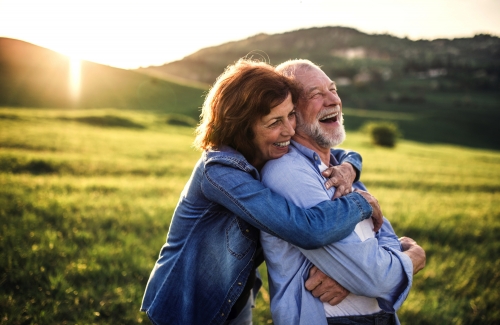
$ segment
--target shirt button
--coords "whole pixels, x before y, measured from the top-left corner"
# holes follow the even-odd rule
[[[224,316],[224,313],[221,313],[221,316]]]
[[[314,159],[317,160],[318,160],[318,156],[316,155],[314,155]]]
[[[238,285],[241,286],[243,284],[240,282],[238,282]]]
[[[244,230],[248,233],[249,231],[249,229]]]
[[[228,300],[229,303],[231,303],[231,300]]]

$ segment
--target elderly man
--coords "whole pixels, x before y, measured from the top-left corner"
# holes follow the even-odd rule
[[[262,231],[261,239],[269,275],[272,314],[275,324],[399,324],[395,313],[407,297],[412,283],[412,276],[425,266],[425,251],[409,238],[398,240],[388,220],[384,219],[381,230],[374,234],[372,220],[368,219],[359,223],[353,233],[343,240],[317,250],[303,250]],[[262,180],[266,186],[300,206],[309,207],[333,197],[336,189],[324,185],[326,180],[322,173],[327,167],[339,165],[329,149],[343,142],[345,135],[342,118],[342,107],[335,83],[318,67],[308,60],[292,60],[277,66],[278,71],[295,80],[301,85],[303,92],[297,108],[297,128],[288,154],[279,159],[269,161],[262,171]],[[306,288],[306,282],[313,264],[350,291],[341,297],[315,298]],[[356,181],[352,186],[357,190],[366,190],[362,183]],[[351,189],[339,187],[337,195],[349,193]],[[333,305],[322,301],[330,301]]]

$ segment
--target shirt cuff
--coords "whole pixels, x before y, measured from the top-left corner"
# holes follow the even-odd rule
[[[406,286],[402,287],[397,290],[389,309],[387,305],[385,306],[379,299],[379,304],[382,309],[386,311],[391,312],[390,308],[394,312],[401,308],[402,305],[408,296],[413,283],[413,265],[411,259],[407,255],[402,252],[395,250],[390,247],[383,247],[387,250],[392,252],[400,261],[403,267],[404,276],[406,277]],[[397,292],[401,293],[397,296]]]

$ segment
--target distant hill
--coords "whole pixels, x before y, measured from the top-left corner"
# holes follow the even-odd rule
[[[0,38],[0,106],[102,108],[107,107],[184,114],[197,120],[204,93],[226,66],[245,55],[267,61],[274,65],[293,58],[306,58],[322,66],[323,70],[337,82],[344,107],[347,130],[356,130],[369,121],[392,121],[398,125],[406,139],[430,143],[438,142],[500,150],[500,129],[496,126],[500,117],[500,38],[489,35],[477,35],[471,38],[414,41],[389,35],[369,35],[350,28],[336,27],[324,27],[307,29],[272,35],[260,34],[246,39],[200,50],[181,60],[156,67],[128,70],[119,69],[86,61],[82,62],[81,96],[78,102],[73,102],[69,95],[69,58],[53,51],[18,40]]]
[[[276,65],[289,59],[301,58],[310,60],[322,66],[323,70],[339,84],[339,91],[345,108],[346,128],[356,129],[369,120],[387,120],[397,123],[402,130],[405,138],[429,143],[442,142],[477,147],[500,149],[500,129],[496,125],[500,117],[500,38],[489,35],[477,35],[471,38],[426,40],[414,41],[389,35],[370,35],[351,28],[337,27],[323,27],[306,29],[271,35],[261,34],[242,40],[203,49],[180,60],[163,65],[139,69],[137,71],[195,81],[211,85],[227,65],[246,55]]]
[[[346,84],[392,79],[408,75],[414,75],[422,77],[434,77],[440,75],[446,75],[477,89],[491,89],[500,90],[500,38],[488,35],[478,35],[472,38],[427,40],[414,41],[389,35],[370,35],[351,28],[339,27],[324,27],[305,29],[272,35],[260,34],[242,40],[202,49],[180,60],[163,65],[137,69],[141,71],[154,71],[211,84],[227,65],[244,56],[250,56],[263,59],[274,65],[290,59],[301,58],[309,59],[322,66],[326,73]]]
[[[127,109],[148,110],[171,113],[180,113],[197,118],[202,101],[203,89],[188,86],[132,71],[115,68],[87,61],[81,61],[81,90],[79,100],[75,102],[70,98],[69,83],[69,72],[70,62],[68,57],[47,49],[19,40],[4,38],[0,38],[0,106],[46,107],[57,108],[73,107],[84,108],[99,108],[110,107]]]

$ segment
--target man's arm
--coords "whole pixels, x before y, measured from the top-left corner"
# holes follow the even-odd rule
[[[380,298],[394,304],[400,301],[401,295],[405,295],[411,286],[412,264],[410,259],[405,255],[387,248],[379,247],[378,241],[374,238],[361,242],[357,234],[353,233],[345,239],[332,245],[313,250],[300,250],[306,257],[321,270],[336,280],[348,290],[359,295]],[[301,169],[292,165],[288,165],[285,171],[276,161],[269,166],[263,179],[264,183],[275,191],[285,196],[302,207],[306,203],[315,205],[318,201],[330,199],[327,192],[323,189],[321,182],[312,170]],[[291,188],[282,182],[284,174],[293,175],[295,182],[295,188]]]
[[[381,246],[376,238],[368,239],[361,243],[354,233],[347,238],[337,243],[313,250],[307,250],[299,249],[309,260],[328,276],[336,280],[345,288],[354,294],[376,298],[382,301],[381,306],[385,306],[387,311],[399,308],[408,294],[412,284],[413,264],[409,256],[400,251],[398,239],[392,237],[381,239],[387,246]],[[391,233],[387,229],[391,225],[385,220],[380,233]]]

